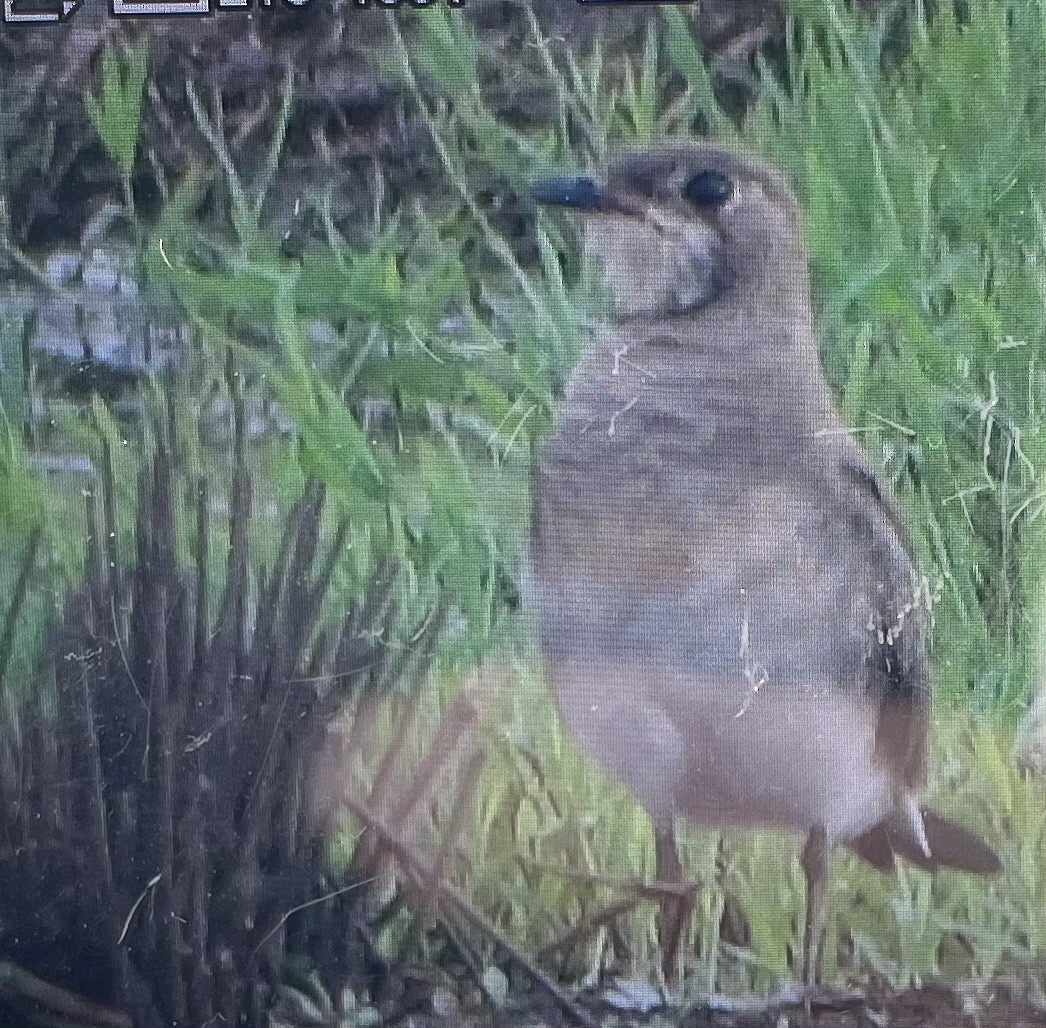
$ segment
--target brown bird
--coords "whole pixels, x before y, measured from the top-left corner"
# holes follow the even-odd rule
[[[779,173],[719,146],[692,144],[620,157],[603,177],[555,178],[534,186],[538,201],[576,208],[584,217],[585,250],[602,263],[616,307],[571,377],[554,432],[540,454],[536,470],[532,547],[542,649],[565,721],[587,754],[626,783],[651,815],[659,842],[659,877],[680,872],[671,833],[675,814],[707,827],[767,827],[807,833],[802,863],[808,880],[802,978],[813,985],[826,913],[825,883],[831,846],[846,845],[881,870],[893,869],[895,854],[931,871],[945,865],[983,874],[1000,870],[999,858],[979,837],[918,805],[925,778],[932,684],[926,656],[928,605],[905,520],[838,414],[820,366],[799,207]]]

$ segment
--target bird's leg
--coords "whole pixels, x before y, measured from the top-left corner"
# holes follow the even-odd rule
[[[682,938],[694,905],[693,893],[682,888],[685,884],[684,870],[678,852],[672,822],[668,820],[666,824],[654,823],[655,845],[656,877],[659,882],[680,886],[679,890],[672,892],[665,891],[660,898],[659,935],[663,975],[666,982],[676,981],[679,969],[678,963]]]
[[[829,848],[826,831],[823,827],[814,827],[810,832],[802,854],[801,862],[806,876],[807,890],[803,940],[802,980],[800,984],[789,983],[771,996],[749,997],[739,1000],[715,996],[707,1005],[712,1011],[745,1017],[746,1022],[760,1016],[778,1024],[793,1023],[809,1028],[815,1024],[815,1010],[843,1010],[865,1001],[863,990],[828,994],[818,987],[821,948],[826,925]],[[802,1008],[794,1021],[780,1015],[794,1007]]]
[[[802,980],[805,987],[812,989],[817,985],[821,951],[826,922],[827,908],[827,880],[829,850],[825,828],[815,827],[810,830],[801,860],[806,877],[807,888],[803,946]]]

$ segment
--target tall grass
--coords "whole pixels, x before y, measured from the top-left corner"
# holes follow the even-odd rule
[[[943,578],[936,642],[941,689],[948,697],[971,696],[982,709],[1018,710],[1031,689],[1028,640],[1029,602],[1040,574],[1036,524],[1043,511],[1044,436],[1042,428],[1043,375],[1043,226],[1039,193],[1046,157],[1044,131],[1046,59],[1042,12],[1037,2],[993,3],[974,0],[961,22],[944,4],[931,21],[920,4],[908,18],[908,56],[886,75],[885,35],[850,17],[840,4],[802,5],[802,20],[793,22],[784,76],[763,69],[764,93],[745,132],[759,148],[794,172],[802,190],[819,290],[824,357],[850,421],[885,469],[919,531],[926,567]]]
[[[551,101],[556,114],[543,137],[525,139],[492,116],[481,83],[498,80],[498,54],[483,51],[463,20],[418,18],[411,25],[409,55],[424,71],[414,82],[420,104],[442,106],[446,120],[429,124],[466,200],[468,169],[489,164],[515,182],[550,163],[601,161],[614,146],[648,146],[667,137],[704,131],[768,157],[791,172],[803,199],[815,278],[823,359],[847,418],[887,476],[915,524],[927,576],[938,595],[936,644],[941,697],[972,700],[979,709],[1018,712],[1027,701],[1035,666],[1028,629],[1042,561],[1038,524],[1046,496],[1040,483],[1046,457],[1040,424],[1043,401],[1043,208],[1036,191],[1046,169],[1044,13],[1037,0],[1004,3],[974,0],[957,13],[950,5],[881,5],[878,22],[841,0],[794,2],[782,55],[772,62],[757,56],[758,92],[741,124],[722,106],[687,9],[669,7],[642,17],[632,50],[610,53],[599,41],[584,52],[552,37],[531,17],[532,53],[513,59],[511,75]],[[438,72],[457,53],[468,53],[477,70],[469,85]],[[545,304],[584,306],[583,295],[552,283]]]
[[[450,200],[437,215],[375,225],[370,248],[354,252],[328,223],[327,240],[291,263],[258,220],[291,109],[289,94],[259,183],[243,183],[200,101],[192,109],[221,167],[234,240],[224,247],[201,243],[194,226],[202,182],[190,176],[172,198],[145,264],[192,316],[204,343],[195,372],[200,389],[220,388],[227,354],[292,417],[293,437],[266,450],[274,476],[317,473],[354,516],[353,573],[361,582],[389,551],[414,563],[411,591],[417,606],[450,600],[463,618],[462,645],[471,660],[498,641],[499,591],[515,571],[526,517],[526,471],[530,447],[547,424],[600,295],[567,227],[541,220],[533,267],[500,232],[473,185],[478,170],[522,194],[527,178],[553,164],[596,164],[615,148],[704,131],[770,157],[793,174],[806,211],[824,362],[847,417],[910,513],[937,601],[935,643],[942,712],[967,699],[984,712],[1018,712],[1033,686],[1046,574],[1043,326],[1046,211],[1037,193],[1046,165],[1046,9],[1036,0],[971,0],[963,9],[888,6],[878,23],[837,0],[796,0],[780,59],[757,61],[758,92],[742,122],[728,112],[686,7],[651,8],[628,50],[598,41],[582,50],[554,37],[530,11],[528,47],[512,55],[489,48],[460,17],[437,8],[396,19],[389,59],[430,134]],[[851,864],[837,877],[828,974],[877,971],[899,983],[940,975],[984,977],[1046,953],[1042,915],[1044,840],[1035,811],[1043,793],[1008,767],[1008,729],[967,733],[963,719],[944,716],[939,727],[939,799],[988,828],[1006,855],[1007,873],[998,885],[909,874],[894,887]],[[590,768],[564,739],[528,652],[482,793],[469,885],[473,898],[533,950],[621,893],[605,876],[650,877],[650,834],[623,791]],[[764,839],[747,842],[696,835],[685,839],[690,866],[703,883],[690,942],[691,962],[705,987],[757,986],[786,974],[798,933],[801,878],[790,851]],[[653,962],[653,914],[641,905],[617,927],[601,926],[567,961],[580,978],[619,962]],[[508,124],[494,113],[493,91],[508,81],[549,101],[550,118],[537,129]],[[14,440],[0,451],[0,486],[25,471]],[[748,926],[750,946],[720,936],[729,910]],[[134,141],[112,130],[117,160],[134,159]],[[581,885],[566,871],[590,871]]]
[[[1035,683],[1043,575],[1043,345],[1044,210],[1038,192],[1046,158],[1046,12],[1036,0],[935,5],[884,5],[878,21],[837,0],[792,3],[785,46],[775,59],[756,58],[759,90],[743,121],[734,120],[717,98],[717,85],[684,7],[649,12],[629,53],[611,52],[599,41],[584,52],[553,38],[531,18],[532,53],[513,65],[513,73],[552,98],[555,115],[543,136],[515,149],[531,174],[551,163],[596,164],[617,146],[645,146],[672,135],[706,132],[769,158],[791,172],[804,203],[824,364],[847,418],[911,516],[935,604],[935,661],[938,679],[938,801],[983,826],[1004,852],[1008,872],[997,886],[945,874],[935,884],[919,873],[905,874],[895,886],[848,860],[836,880],[828,975],[875,971],[898,983],[917,983],[939,975],[979,979],[1041,959],[1042,834],[1034,811],[1043,793],[1010,767],[1011,728],[969,729],[956,704],[1010,717],[1023,711]],[[648,874],[653,856],[642,821],[622,815],[623,794],[578,760],[551,715],[535,724],[533,700],[516,697],[513,737],[539,773],[516,767],[491,783],[477,846],[494,863],[507,849],[594,872],[590,890],[522,870],[474,885],[534,945],[615,895],[594,873]],[[751,987],[785,975],[796,943],[802,879],[791,852],[765,840],[723,843],[698,834],[687,845],[694,875],[704,876],[691,950],[704,986]],[[461,170],[498,161],[515,132],[487,115],[483,86],[474,84],[443,110],[468,111],[440,129],[449,164]],[[584,312],[592,302],[591,282],[576,274],[576,246],[546,225],[569,273],[546,282],[551,304]],[[419,18],[410,40],[434,66],[440,48],[473,45],[463,22],[436,39]],[[582,974],[613,961],[613,932],[595,930],[576,970]],[[652,920],[638,912],[626,934],[632,956],[651,957]],[[724,909],[738,905],[752,945],[740,948],[720,938]],[[440,106],[438,76],[421,83],[422,102]],[[487,53],[476,82],[496,80],[497,53]]]

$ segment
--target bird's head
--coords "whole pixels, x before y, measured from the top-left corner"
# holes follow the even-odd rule
[[[573,208],[585,217],[585,250],[602,263],[621,316],[659,316],[685,314],[726,297],[758,296],[760,304],[807,305],[808,284],[799,208],[782,176],[764,165],[713,144],[690,144],[622,155],[611,164],[604,175],[554,177],[535,182],[532,193],[539,202]]]

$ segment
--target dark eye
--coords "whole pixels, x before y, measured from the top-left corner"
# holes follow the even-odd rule
[[[686,183],[683,192],[687,200],[699,207],[717,207],[729,198],[733,190],[733,183],[729,176],[721,172],[713,170],[702,170],[693,175]]]

